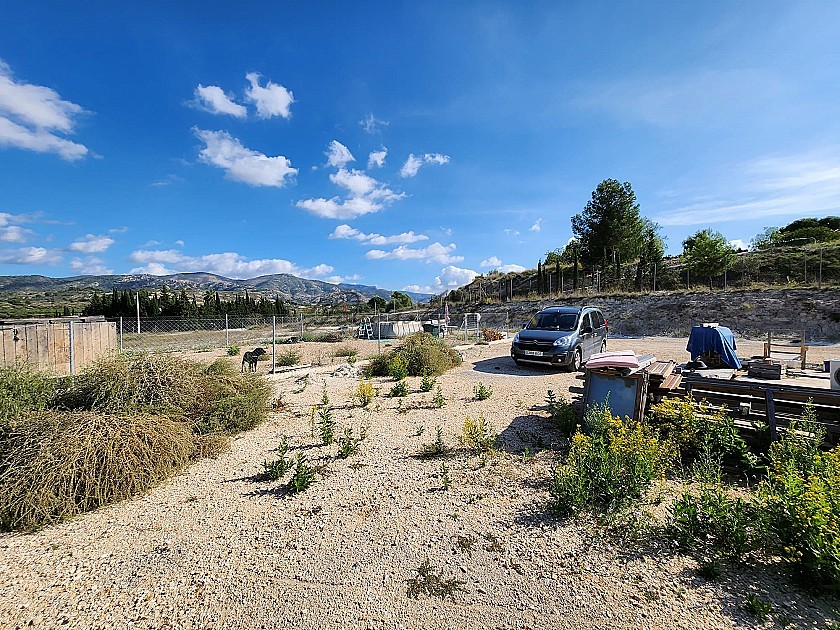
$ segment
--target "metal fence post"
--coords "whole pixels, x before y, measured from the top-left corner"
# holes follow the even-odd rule
[[[272,373],[276,372],[276,316],[272,316]]]
[[[304,316],[302,312],[300,315],[300,331],[301,341],[304,333]]]
[[[228,315],[226,312],[225,317],[225,342],[227,347],[230,347],[229,336],[229,324]]]
[[[68,322],[69,334],[69,362],[70,374],[73,375],[75,374],[75,367],[74,344],[74,336],[73,321]]]
[[[120,352],[124,351],[123,350],[123,317],[121,316],[119,320],[119,338]]]

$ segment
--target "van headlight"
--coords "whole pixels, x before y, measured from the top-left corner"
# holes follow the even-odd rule
[[[512,343],[517,344],[519,343],[519,333],[517,332],[514,336],[512,342]]]
[[[553,346],[560,348],[567,347],[569,346],[571,340],[571,336],[565,336],[557,339],[553,342]]]

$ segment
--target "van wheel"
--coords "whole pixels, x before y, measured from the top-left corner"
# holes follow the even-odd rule
[[[576,348],[574,352],[573,358],[569,368],[571,372],[576,372],[580,371],[582,363],[582,354],[580,348]]]

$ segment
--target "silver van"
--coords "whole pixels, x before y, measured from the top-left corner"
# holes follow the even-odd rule
[[[531,318],[524,328],[514,335],[510,353],[513,360],[517,365],[524,362],[565,367],[573,371],[578,371],[581,367],[593,354],[606,351],[608,332],[608,325],[602,313],[598,308],[587,306],[581,308],[556,306],[541,310]]]

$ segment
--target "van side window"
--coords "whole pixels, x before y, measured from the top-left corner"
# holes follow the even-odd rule
[[[586,313],[582,316],[581,321],[580,328],[581,332],[586,326],[592,326],[592,321],[590,317],[591,313]]]
[[[594,328],[598,329],[604,327],[604,317],[600,311],[595,311],[591,313],[594,324]]]

